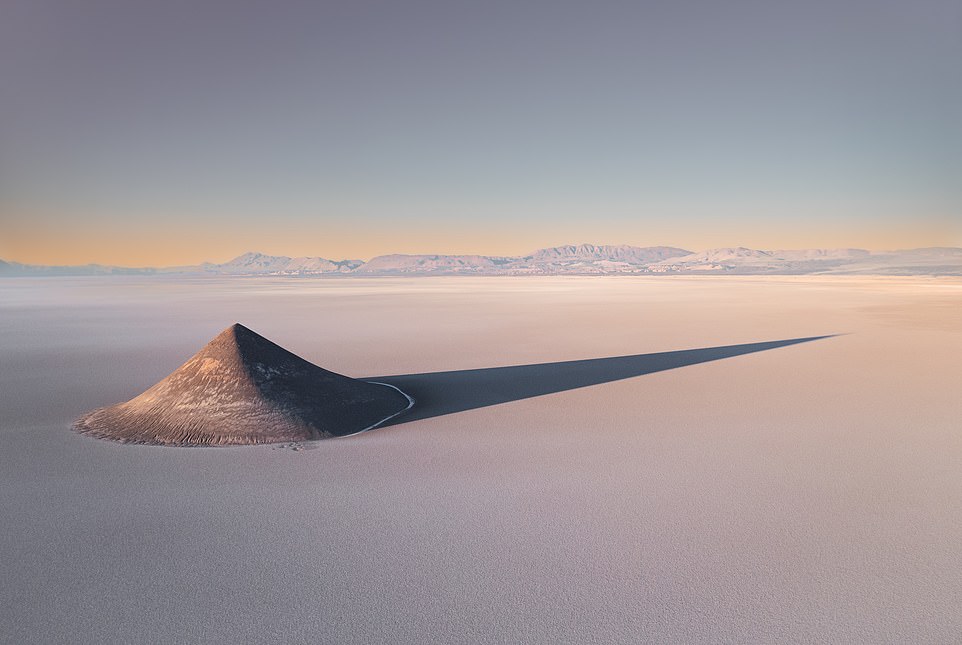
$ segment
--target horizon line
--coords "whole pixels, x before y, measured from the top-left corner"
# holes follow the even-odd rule
[[[365,264],[377,258],[393,256],[417,257],[422,256],[453,257],[473,257],[518,259],[532,256],[540,251],[572,247],[576,247],[651,249],[661,248],[682,250],[690,254],[696,254],[725,249],[743,249],[768,253],[791,251],[838,251],[842,250],[863,251],[873,254],[939,249],[962,249],[962,247],[946,245],[938,245],[896,248],[874,248],[851,246],[828,246],[765,248],[758,248],[741,245],[715,246],[697,250],[666,244],[660,244],[640,246],[626,243],[603,243],[581,242],[539,247],[527,253],[514,255],[502,254],[449,252],[397,252],[377,254],[364,259],[357,257],[345,257],[336,259],[319,255],[288,255],[268,253],[252,250],[243,251],[221,262],[205,260],[191,264],[167,264],[139,265],[117,264],[94,261],[75,264],[54,264],[27,262],[8,257],[0,257],[0,262],[37,267],[74,267],[97,266],[108,268],[133,269],[169,269],[201,266],[206,264],[215,265],[227,264],[246,255],[252,255],[276,258],[300,259],[305,258],[326,260],[334,263],[359,261]]]

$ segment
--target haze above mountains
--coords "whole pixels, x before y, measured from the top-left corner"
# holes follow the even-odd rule
[[[302,276],[474,275],[711,274],[767,274],[796,275],[809,274],[962,275],[962,248],[936,247],[887,251],[872,251],[851,248],[835,249],[763,250],[740,247],[717,248],[695,253],[681,248],[661,246],[647,247],[581,244],[540,249],[528,255],[507,257],[474,255],[394,254],[378,256],[366,262],[359,260],[331,260],[319,257],[287,257],[248,252],[224,263],[205,263],[190,266],[129,268],[94,264],[79,266],[42,266],[0,261],[0,276],[144,275],[163,274],[242,276],[265,275]]]

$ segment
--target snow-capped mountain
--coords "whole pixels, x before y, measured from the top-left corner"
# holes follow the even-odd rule
[[[376,257],[357,268],[355,272],[359,274],[395,274],[426,273],[481,273],[496,270],[507,263],[506,258],[496,258],[474,255],[419,255],[391,254]]]
[[[833,249],[762,250],[743,247],[724,247],[694,253],[675,247],[644,247],[582,244],[544,248],[523,256],[509,257],[474,255],[389,254],[376,257],[367,262],[359,260],[330,260],[319,257],[301,257],[275,256],[252,252],[245,253],[227,262],[163,268],[127,268],[93,264],[81,266],[38,266],[0,260],[0,276],[68,276],[178,274],[238,276],[252,275],[305,276],[338,275],[352,276],[405,275],[588,275],[596,274],[762,274],[785,275],[819,274],[932,275],[962,275],[962,248],[940,247],[886,251],[870,251],[852,248]]]
[[[858,259],[868,257],[872,252],[863,249],[849,248],[841,248],[839,249],[813,249],[791,250],[775,250],[770,252],[773,257],[786,260],[823,260]]]
[[[550,263],[577,261],[608,261],[642,265],[649,264],[674,257],[689,255],[690,251],[673,247],[658,246],[654,247],[638,247],[626,245],[604,245],[583,244],[579,245],[569,245],[540,249],[531,254],[520,259],[521,262]]]
[[[364,263],[358,260],[333,261],[319,257],[300,257],[274,256],[251,252],[247,252],[225,263],[218,264],[204,263],[197,268],[202,272],[235,275],[275,274],[317,274],[347,272],[352,270]]]
[[[653,271],[674,273],[681,272],[713,273],[717,272],[736,273],[770,273],[793,274],[828,272],[840,266],[857,262],[872,255],[869,251],[858,249],[810,249],[788,250],[760,250],[743,247],[727,247],[712,249],[682,257],[665,260],[652,267]]]
[[[742,261],[746,259],[770,259],[772,255],[770,251],[757,250],[744,247],[726,247],[724,248],[716,248],[671,259],[670,261],[674,263],[703,264]]]

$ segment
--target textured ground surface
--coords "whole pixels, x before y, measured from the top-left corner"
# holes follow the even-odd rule
[[[623,278],[320,280],[9,279],[0,283],[0,643],[198,642],[389,643],[827,642],[954,642],[962,631],[962,376],[962,281],[925,279],[711,278]],[[409,375],[689,350],[833,334],[846,335],[769,349],[500,404],[464,405],[466,389],[454,391],[447,412],[347,438],[315,442],[300,451],[271,447],[181,449],[100,442],[69,431],[71,421],[87,410],[131,398],[168,374],[227,324],[238,319],[311,361],[346,376]],[[466,372],[472,378],[527,375],[529,371]]]

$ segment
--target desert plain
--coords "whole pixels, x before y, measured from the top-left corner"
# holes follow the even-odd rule
[[[104,276],[0,279],[0,641],[7,643],[319,643],[958,642],[962,631],[962,279],[945,277],[781,276],[274,278]],[[512,391],[538,392],[537,384],[513,381],[499,397],[445,409],[443,391],[431,392],[437,415],[404,415],[391,425],[348,437],[289,445],[195,448],[129,445],[78,435],[72,421],[92,409],[130,399],[165,377],[227,325],[238,321],[322,368],[363,379],[411,375],[669,352],[825,336],[821,338],[512,401]]]

